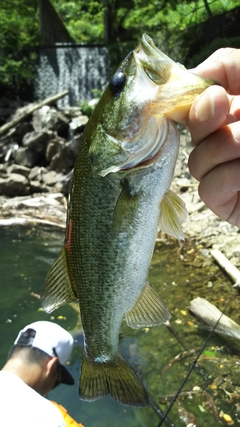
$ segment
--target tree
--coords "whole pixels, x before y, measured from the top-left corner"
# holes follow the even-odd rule
[[[113,68],[115,69],[120,60],[131,50],[135,47],[142,33],[147,33],[154,38],[156,44],[176,60],[180,51],[179,44],[182,38],[183,31],[190,26],[209,19],[214,15],[238,6],[238,0],[192,0],[64,0],[50,0],[68,31],[72,39],[78,43],[106,43],[109,47]],[[0,23],[1,44],[0,49],[0,86],[16,92],[34,77],[34,66],[36,65],[37,51],[40,45],[39,26],[39,9],[38,0],[1,0]],[[191,40],[185,39],[183,50]],[[180,60],[184,56],[181,50]]]
[[[38,22],[37,11],[38,5],[37,0],[14,0],[10,2],[7,0],[1,0],[0,27],[1,40],[0,51],[0,81],[1,89],[18,91],[19,87],[25,82],[33,77],[33,71],[36,55],[35,49],[39,42],[38,37]]]

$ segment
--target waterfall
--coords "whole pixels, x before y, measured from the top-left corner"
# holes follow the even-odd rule
[[[57,102],[58,107],[62,107],[68,105],[75,106],[79,100],[89,100],[93,97],[91,91],[93,89],[104,90],[109,80],[110,68],[110,63],[108,51],[105,46],[87,46],[68,44],[58,44],[53,47],[47,47],[41,48],[39,56],[39,64],[35,81],[35,98],[41,100],[47,97],[68,89],[69,94]]]

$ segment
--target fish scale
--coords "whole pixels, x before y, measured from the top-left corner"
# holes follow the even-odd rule
[[[84,347],[79,385],[79,398],[91,401],[109,394],[116,400],[128,405],[148,406],[148,395],[142,382],[121,354],[119,346],[119,336],[123,318],[131,328],[149,327],[167,322],[171,315],[162,301],[148,283],[148,273],[159,227],[164,231],[178,238],[183,238],[181,222],[187,219],[184,203],[169,190],[173,176],[179,145],[179,134],[172,120],[183,117],[197,95],[212,83],[185,70],[183,66],[173,61],[156,48],[149,36],[143,35],[141,43],[122,63],[101,98],[88,122],[81,140],[72,180],[69,199],[65,242],[62,250],[49,272],[43,285],[42,300],[45,311],[49,312],[66,303],[78,299],[84,335]]]

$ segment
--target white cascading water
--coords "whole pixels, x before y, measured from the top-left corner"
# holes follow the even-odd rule
[[[92,89],[104,90],[109,80],[110,66],[109,56],[107,48],[103,46],[77,46],[65,44],[63,45],[57,45],[53,48],[42,48],[39,57],[39,65],[35,82],[35,98],[42,100],[50,96],[68,89],[69,94],[57,102],[58,107],[63,107],[68,105],[75,106],[78,101],[93,99]]]

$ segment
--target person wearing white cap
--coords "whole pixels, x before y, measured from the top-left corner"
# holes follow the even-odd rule
[[[72,385],[74,383],[74,379],[64,365],[70,356],[73,346],[73,337],[64,329],[55,323],[46,321],[39,321],[28,325],[20,331],[9,354],[8,359],[6,363],[0,372],[0,424],[6,427],[66,427],[65,421],[59,409],[44,397],[55,387],[61,383]]]

